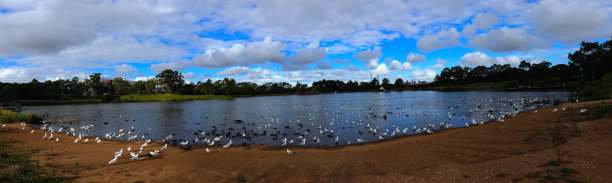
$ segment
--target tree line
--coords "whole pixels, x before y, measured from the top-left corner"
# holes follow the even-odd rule
[[[382,87],[387,90],[400,90],[421,89],[432,86],[420,81],[405,81],[399,78],[392,82],[387,78],[380,79],[374,78],[369,81],[359,81],[322,80],[314,82],[309,86],[305,84],[297,83],[293,85],[287,82],[265,83],[260,85],[252,82],[237,82],[232,77],[214,81],[210,79],[203,82],[185,83],[181,72],[170,70],[164,70],[153,78],[145,81],[129,81],[124,78],[102,79],[100,73],[94,73],[81,82],[78,77],[67,79],[49,80],[42,82],[35,79],[28,83],[0,83],[0,101],[33,100],[56,100],[98,98],[105,96],[112,96],[132,94],[152,94],[161,93],[191,95],[255,95],[278,94],[308,94],[334,92],[367,91],[379,91]],[[515,68],[508,64],[504,65],[478,66],[473,68],[457,66],[445,68],[435,78],[433,85],[437,86],[445,86],[462,85],[476,83],[510,81],[514,82],[517,87],[525,86],[534,87],[548,87],[557,83],[588,83],[601,82],[604,74],[612,72],[612,39],[603,43],[593,42],[581,42],[579,50],[569,54],[569,64],[560,64],[552,66],[550,62],[545,61],[533,64],[523,61]]]
[[[603,43],[593,42],[582,42],[579,49],[573,53],[568,54],[569,63],[553,65],[549,62],[545,61],[538,63],[530,63],[523,61],[516,67],[506,64],[504,65],[496,64],[489,66],[465,67],[457,66],[444,68],[435,78],[435,84],[439,86],[446,86],[461,85],[477,83],[492,82],[513,81],[516,87],[549,87],[572,82],[577,84],[585,82],[589,84],[596,82],[601,82],[604,74],[612,72],[612,39]]]
[[[93,73],[86,79],[81,82],[77,76],[70,79],[58,79],[53,81],[49,80],[41,82],[35,79],[28,83],[4,83],[0,82],[0,101],[6,102],[20,100],[58,100],[98,98],[106,96],[113,96],[133,94],[171,94],[194,95],[257,95],[280,94],[309,94],[333,92],[340,92],[374,90],[378,91],[382,87],[389,89],[407,89],[418,82],[413,81],[409,82],[404,82],[401,78],[392,83],[388,78],[383,78],[381,83],[376,77],[369,81],[350,81],[346,82],[338,80],[322,80],[314,82],[309,86],[305,84],[297,83],[295,85],[285,82],[270,82],[259,85],[251,82],[237,82],[232,78],[226,78],[219,80],[213,82],[210,78],[203,82],[199,81],[195,83],[186,83],[181,72],[167,69],[158,74],[153,78],[143,81],[129,81],[121,77],[117,77],[113,79],[103,79],[101,73]]]

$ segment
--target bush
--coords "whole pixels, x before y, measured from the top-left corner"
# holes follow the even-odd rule
[[[29,111],[26,114],[7,110],[0,110],[0,123],[6,123],[21,122],[25,122],[33,124],[38,124],[42,122],[42,118],[34,114]]]

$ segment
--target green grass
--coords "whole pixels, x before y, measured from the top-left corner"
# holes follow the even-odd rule
[[[27,114],[15,112],[7,110],[0,110],[0,122],[3,123],[11,123],[19,121],[26,121],[28,117],[27,118]]]
[[[6,110],[0,110],[0,123],[4,123],[23,122],[34,123],[38,123],[42,121],[42,118],[28,111],[25,113],[17,112]]]
[[[69,178],[61,177],[51,176],[44,172],[40,170],[40,166],[37,160],[32,159],[31,155],[27,153],[24,153],[7,151],[8,145],[2,140],[0,140],[0,150],[2,150],[0,153],[0,182],[4,182],[27,183],[46,182],[50,183],[59,182],[67,182]]]
[[[142,102],[165,101],[176,101],[199,100],[203,100],[224,99],[230,99],[234,97],[222,95],[177,95],[163,94],[147,95],[143,95],[133,94],[131,95],[122,95],[120,98],[121,102]]]

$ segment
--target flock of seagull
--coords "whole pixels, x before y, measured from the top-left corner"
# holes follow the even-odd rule
[[[544,98],[523,98],[517,99],[501,98],[496,100],[488,99],[470,106],[464,99],[460,104],[449,106],[444,120],[436,124],[428,123],[424,126],[401,127],[395,124],[388,128],[383,128],[373,123],[367,122],[368,119],[382,118],[386,120],[391,117],[410,116],[405,110],[395,113],[387,112],[382,115],[376,113],[370,109],[365,109],[365,115],[357,114],[359,120],[336,122],[341,112],[336,111],[336,116],[326,126],[314,124],[315,118],[309,112],[307,116],[301,116],[295,121],[288,121],[283,128],[273,127],[275,123],[280,124],[280,118],[271,117],[269,123],[258,126],[254,129],[247,130],[246,126],[255,125],[254,123],[246,123],[239,120],[235,120],[235,124],[243,124],[243,128],[236,130],[230,127],[228,131],[217,129],[214,125],[211,131],[199,130],[193,133],[196,137],[191,140],[175,139],[173,133],[161,139],[164,146],[158,149],[143,152],[144,148],[152,141],[147,137],[152,130],[150,127],[145,133],[138,134],[133,126],[129,129],[106,133],[104,139],[111,140],[144,141],[138,150],[128,147],[124,152],[123,148],[113,154],[114,158],[108,161],[109,165],[117,162],[123,154],[130,154],[129,160],[137,160],[147,157],[152,158],[163,152],[169,144],[178,146],[184,149],[191,149],[192,145],[200,144],[206,146],[205,151],[210,154],[216,151],[208,148],[222,143],[225,139],[229,139],[220,147],[227,148],[233,145],[232,138],[238,138],[249,139],[253,136],[269,136],[276,140],[280,136],[284,136],[278,144],[286,149],[287,155],[295,154],[287,147],[294,146],[306,146],[310,138],[313,144],[319,144],[322,138],[330,138],[336,145],[340,143],[349,144],[367,142],[364,138],[345,139],[341,143],[339,134],[334,136],[334,123],[344,123],[341,129],[350,128],[356,128],[359,135],[368,134],[375,139],[382,140],[398,136],[424,133],[431,134],[438,130],[452,128],[453,124],[449,122],[454,118],[458,118],[464,121],[464,126],[482,125],[487,121],[493,121],[504,122],[505,117],[513,117],[526,106],[530,106],[547,102]],[[103,138],[95,137],[90,142],[89,133],[95,125],[85,125],[77,129],[65,126],[52,128],[45,120],[39,129],[46,131],[42,139],[52,140],[59,142],[61,138],[54,136],[54,133],[64,133],[66,137],[74,136],[73,143],[101,143]],[[467,116],[459,117],[453,112],[461,106],[466,106]],[[435,114],[429,112],[417,113],[412,115],[427,117],[440,116],[439,112]],[[288,137],[287,132],[282,132],[282,128],[286,129],[297,128],[294,132],[294,138]],[[474,118],[467,120],[471,113],[486,117],[478,120]],[[579,109],[579,113],[585,113],[586,109]],[[26,128],[27,124],[21,123],[22,129]],[[558,112],[557,107],[551,112]],[[533,113],[538,113],[536,108]],[[561,108],[562,112],[567,109]],[[2,127],[7,126],[2,123]],[[30,133],[34,133],[33,129]]]

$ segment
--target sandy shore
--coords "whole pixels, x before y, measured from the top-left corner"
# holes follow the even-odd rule
[[[214,147],[215,153],[206,153],[203,147],[195,147],[190,151],[184,151],[175,147],[170,147],[156,158],[145,158],[141,160],[128,160],[130,154],[124,154],[114,165],[105,164],[114,157],[112,153],[129,146],[136,150],[143,142],[104,141],[98,145],[91,138],[89,143],[73,143],[74,137],[54,133],[60,138],[59,142],[41,139],[46,131],[36,130],[31,134],[31,126],[23,130],[16,124],[10,124],[4,128],[0,128],[0,139],[7,141],[10,146],[26,151],[37,149],[33,157],[39,160],[41,165],[51,164],[56,166],[41,166],[46,171],[74,178],[78,182],[129,182],[142,180],[148,182],[236,182],[237,175],[244,174],[248,182],[513,182],[537,182],[545,179],[544,175],[547,169],[554,169],[559,175],[559,170],[564,167],[579,170],[578,174],[567,176],[558,175],[558,181],[573,180],[589,182],[607,182],[612,180],[612,141],[609,137],[612,133],[612,118],[605,118],[577,123],[580,136],[574,137],[571,133],[571,123],[564,123],[569,128],[563,131],[567,142],[559,146],[565,161],[572,161],[558,166],[548,166],[548,162],[556,157],[551,138],[551,133],[556,121],[573,113],[577,115],[578,108],[603,103],[611,103],[612,100],[577,103],[569,103],[560,105],[559,112],[552,112],[554,107],[538,109],[537,113],[530,111],[520,113],[515,117],[507,117],[504,122],[492,122],[477,126],[440,131],[433,134],[401,137],[374,143],[330,148],[290,148],[296,153],[292,155],[287,154],[284,148],[261,146],[237,146],[228,148]],[[163,144],[156,141],[145,148],[145,152],[160,148]],[[561,107],[567,107],[571,110],[561,111]],[[537,174],[541,171],[540,176],[527,176]]]

